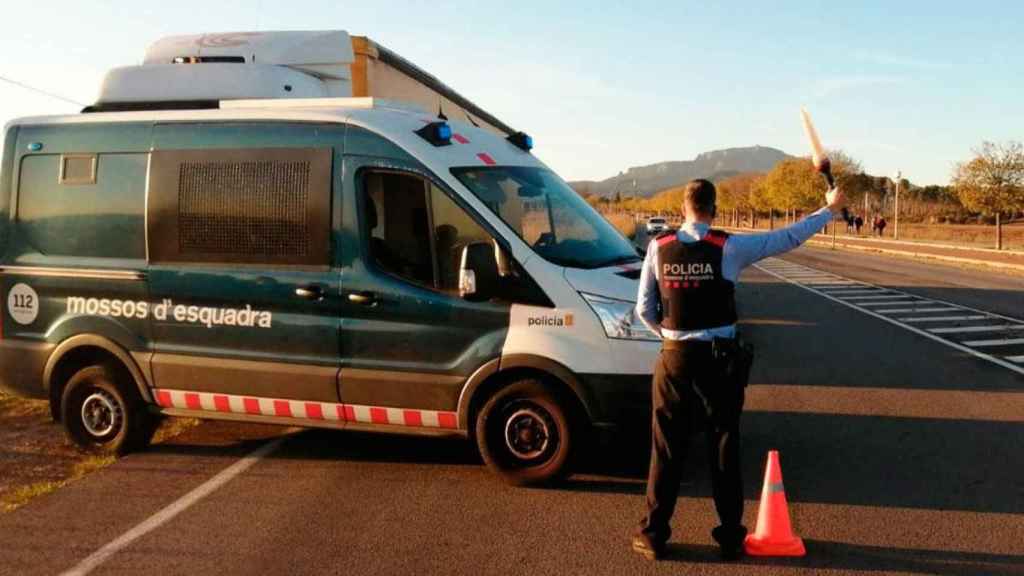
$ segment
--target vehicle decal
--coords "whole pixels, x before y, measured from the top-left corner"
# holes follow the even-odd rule
[[[461,134],[456,132],[452,134],[452,139],[461,144],[469,144],[470,140]]]
[[[248,304],[240,308],[207,307],[174,303],[172,299],[164,299],[158,303],[140,301],[90,297],[70,296],[66,300],[66,313],[71,314],[96,315],[117,318],[121,317],[143,319],[151,317],[160,322],[174,322],[204,325],[208,328],[220,326],[272,328],[272,312],[255,309]]]
[[[485,164],[491,166],[496,165],[496,161],[488,154],[484,152],[477,154],[477,157]]]
[[[425,428],[458,429],[456,412],[411,409],[279,399],[164,389],[157,389],[154,394],[160,407],[259,416],[271,416],[301,420],[351,422]]]
[[[30,325],[36,320],[39,310],[39,300],[38,295],[32,287],[23,283],[18,283],[12,287],[8,295],[7,306],[10,315],[13,320],[19,324],[24,325]]]

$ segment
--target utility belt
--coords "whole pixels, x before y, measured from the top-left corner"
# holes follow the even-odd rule
[[[704,340],[679,340],[663,339],[662,350],[673,351],[709,349],[717,378],[723,385],[743,388],[748,385],[750,372],[754,358],[754,346],[737,334],[735,338],[714,338],[710,341]]]

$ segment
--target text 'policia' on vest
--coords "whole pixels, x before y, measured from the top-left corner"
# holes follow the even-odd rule
[[[723,252],[728,233],[712,229],[699,242],[687,243],[679,241],[675,232],[662,235],[657,238],[659,270],[658,277],[663,319],[661,327],[675,331],[704,329],[735,324],[737,320],[734,283],[724,278],[722,270]]]

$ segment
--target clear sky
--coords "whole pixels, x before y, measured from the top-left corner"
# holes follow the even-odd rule
[[[218,0],[49,1],[0,0],[4,31],[0,38],[0,75],[89,104],[109,67],[139,63],[148,44],[165,35],[227,31],[339,29],[370,37],[415,62],[509,124],[535,136],[537,154],[567,179],[603,179],[634,165],[686,159],[711,149],[758,144],[777,147],[793,154],[807,154],[798,114],[801,103],[810,108],[826,146],[842,148],[873,174],[891,175],[898,169],[917,184],[947,183],[954,163],[966,159],[982,140],[1024,139],[1023,3],[974,1],[768,2],[446,2]],[[0,124],[18,116],[74,112],[78,107],[0,82]]]

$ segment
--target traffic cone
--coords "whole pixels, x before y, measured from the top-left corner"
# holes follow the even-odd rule
[[[764,483],[759,508],[758,518],[755,533],[747,536],[744,543],[746,554],[754,556],[804,556],[806,552],[802,539],[793,534],[784,489],[777,451],[772,449],[768,454]]]

